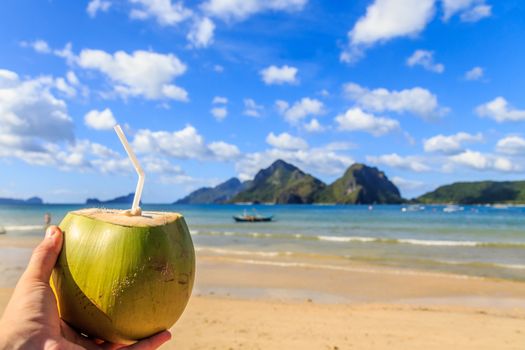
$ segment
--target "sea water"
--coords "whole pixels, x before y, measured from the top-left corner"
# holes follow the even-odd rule
[[[295,256],[308,256],[312,258],[332,257],[344,261],[402,268],[519,280],[525,280],[525,207],[510,207],[464,206],[447,213],[444,206],[426,206],[413,211],[401,205],[351,206],[329,205],[258,205],[254,206],[232,205],[150,205],[144,204],[143,210],[176,211],[184,215],[190,229],[198,254],[228,255],[246,259],[263,258],[278,260],[286,257],[288,262]],[[20,206],[0,206],[0,224],[6,231],[5,237],[18,238],[43,235],[44,213],[51,213],[53,223],[59,223],[68,211],[84,208],[80,205],[24,205]],[[236,223],[232,216],[242,214],[245,210],[249,213],[255,212],[261,215],[274,215],[274,222],[248,223]],[[114,208],[126,208],[126,206],[110,206]]]

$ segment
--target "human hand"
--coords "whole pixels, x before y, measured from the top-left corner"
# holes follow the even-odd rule
[[[85,349],[90,350],[108,349],[151,350],[157,348],[171,338],[171,334],[167,330],[129,346],[114,344],[84,337],[70,327],[60,319],[55,296],[49,284],[51,274],[62,247],[63,239],[63,234],[57,226],[50,226],[46,231],[45,239],[35,248],[28,266],[19,281],[0,321],[0,350],[14,349],[77,350]]]

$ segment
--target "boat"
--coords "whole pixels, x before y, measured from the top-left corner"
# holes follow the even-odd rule
[[[263,216],[256,213],[255,213],[251,215],[247,214],[246,209],[242,215],[237,215],[233,216],[233,219],[237,222],[269,222],[273,220],[273,215],[267,216]]]
[[[463,207],[456,205],[447,205],[447,206],[443,208],[443,212],[448,213],[450,213],[462,211],[464,210],[464,207]]]
[[[425,206],[420,205],[416,204],[412,205],[410,205],[406,207],[401,208],[401,211],[404,212],[412,212],[423,211],[425,210]]]

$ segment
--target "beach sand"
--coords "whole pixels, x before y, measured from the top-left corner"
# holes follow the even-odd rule
[[[525,345],[525,283],[491,279],[363,265],[340,260],[277,257],[253,259],[249,257],[207,255],[199,254],[195,291],[183,316],[172,329],[173,340],[162,349],[448,349],[523,349]],[[15,284],[7,288],[0,288],[0,308],[2,312]],[[31,243],[14,245],[20,249],[29,249]],[[10,247],[12,242],[2,241],[0,248]]]

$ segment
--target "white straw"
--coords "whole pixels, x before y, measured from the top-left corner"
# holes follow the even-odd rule
[[[129,157],[138,175],[138,180],[133,202],[132,207],[132,213],[137,212],[138,211],[143,188],[145,177],[144,171],[140,165],[138,160],[135,154],[129,144],[128,141],[121,128],[118,124],[114,126],[114,129],[117,134]]]

